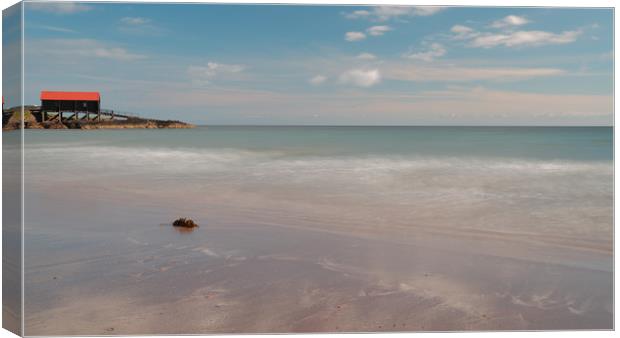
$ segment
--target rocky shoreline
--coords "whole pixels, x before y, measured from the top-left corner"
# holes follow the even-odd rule
[[[175,120],[164,120],[137,118],[130,118],[123,120],[110,120],[94,121],[72,120],[66,120],[62,121],[56,120],[41,122],[34,116],[27,107],[24,111],[24,125],[25,129],[80,129],[84,130],[103,129],[183,129],[194,128],[195,125]],[[5,131],[20,129],[21,127],[19,110],[14,109],[3,112],[2,124],[2,130]]]

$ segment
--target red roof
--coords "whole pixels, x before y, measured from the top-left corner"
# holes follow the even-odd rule
[[[41,100],[57,100],[80,101],[100,101],[100,96],[99,92],[67,92],[45,91],[41,91]]]

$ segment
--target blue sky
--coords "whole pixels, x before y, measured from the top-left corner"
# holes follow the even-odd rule
[[[3,31],[3,51],[2,55],[3,63],[2,65],[3,73],[2,79],[3,83],[3,97],[7,106],[11,106],[18,105],[21,100],[21,63],[22,59],[21,48],[21,28],[22,26],[20,5],[14,5],[4,10],[3,11],[2,23]]]
[[[40,90],[96,90],[102,93],[104,107],[155,117],[180,119],[202,124],[313,124],[362,125],[469,124],[532,125],[608,125],[612,123],[613,68],[612,10],[606,9],[428,7],[308,6],[87,3],[25,3],[25,101],[37,104]]]

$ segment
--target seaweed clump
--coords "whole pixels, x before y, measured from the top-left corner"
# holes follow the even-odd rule
[[[182,217],[174,221],[172,225],[175,227],[190,228],[195,228],[200,227],[191,219]]]

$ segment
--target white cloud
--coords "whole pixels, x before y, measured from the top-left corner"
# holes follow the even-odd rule
[[[52,26],[47,25],[29,24],[31,25],[27,25],[31,28],[35,28],[42,29],[55,32],[68,33],[76,33],[76,31],[74,30],[62,27]]]
[[[114,47],[110,48],[104,47],[95,48],[92,52],[92,55],[96,57],[109,59],[121,61],[132,61],[146,58],[145,56],[128,52],[126,49],[122,48]]]
[[[364,33],[360,32],[347,32],[345,35],[345,40],[351,42],[363,40],[367,37],[366,36]]]
[[[129,34],[142,35],[159,36],[166,32],[165,30],[153,24],[153,22],[151,19],[143,17],[124,17],[120,19],[120,24],[116,27],[123,33]]]
[[[28,2],[26,6],[29,9],[47,12],[62,15],[67,14],[71,14],[88,11],[92,10],[92,7],[84,4],[71,2]]]
[[[245,65],[231,64],[225,64],[213,62],[208,62],[206,68],[208,72],[213,73],[237,73],[241,72],[245,69]]]
[[[492,26],[496,28],[505,28],[500,32],[482,32],[474,30],[473,28],[462,25],[455,25],[451,29],[453,39],[468,41],[468,46],[473,47],[490,48],[499,46],[510,47],[518,47],[535,46],[573,43],[584,32],[580,29],[558,33],[543,31],[525,31],[523,30],[515,31],[508,29],[523,25],[529,22],[526,18],[511,15],[494,22]]]
[[[240,73],[244,71],[246,67],[244,65],[234,64],[227,64],[212,62],[208,62],[206,66],[188,66],[188,73],[193,80],[200,83],[209,83],[213,80],[220,78],[227,77],[234,74]]]
[[[382,22],[394,19],[399,19],[403,17],[428,16],[435,14],[442,10],[442,7],[432,6],[376,6],[369,10],[358,10],[344,14],[345,17],[349,19],[370,19],[371,21]]]
[[[415,15],[420,16],[428,16],[433,15],[437,13],[443,9],[442,7],[432,6],[417,6],[419,7],[415,7],[415,12],[414,10]]]
[[[141,54],[133,53],[124,48],[116,46],[112,46],[106,43],[97,40],[89,39],[48,39],[46,40],[32,41],[33,48],[47,51],[46,55],[62,57],[65,61],[75,57],[83,57],[105,59],[120,61],[133,61],[147,58]]]
[[[121,23],[129,25],[143,25],[148,23],[152,20],[146,18],[140,17],[124,17],[120,19]]]
[[[319,85],[323,83],[328,79],[326,76],[318,74],[310,79],[309,78],[309,83],[313,85]]]
[[[414,12],[414,7],[398,6],[381,6],[373,8],[373,13],[377,21],[385,21],[403,16],[409,16]]]
[[[360,69],[352,69],[340,75],[339,79],[341,83],[346,84],[362,87],[370,87],[374,85],[379,83],[381,79],[381,75],[378,69],[372,69],[368,70]]]
[[[454,25],[451,29],[452,32],[458,34],[465,34],[473,32],[473,29],[469,27],[461,25]]]
[[[379,26],[374,26],[370,27],[366,30],[370,36],[381,36],[385,34],[387,32],[392,30],[393,29],[389,26],[383,25],[377,25]]]
[[[446,49],[441,44],[437,43],[432,43],[427,51],[421,52],[411,52],[403,55],[403,57],[416,60],[420,60],[424,61],[429,62],[433,61],[434,59],[442,56],[446,54]]]
[[[544,31],[519,31],[494,34],[486,33],[473,38],[470,45],[474,47],[490,48],[500,46],[510,47],[533,46],[556,44],[565,44],[574,42],[583,33],[579,30],[573,31],[566,31],[558,34]]]
[[[366,10],[358,10],[348,13],[344,13],[344,16],[349,19],[367,18],[368,17],[371,15],[371,12]]]
[[[556,76],[567,74],[564,70],[556,68],[522,68],[500,67],[463,67],[447,65],[425,65],[397,64],[390,67],[385,67],[384,78],[406,81],[427,82],[460,82],[479,81],[483,80],[488,81],[517,81],[530,78]]]
[[[514,15],[510,15],[495,21],[491,24],[491,27],[496,28],[503,28],[519,26],[524,25],[530,22],[529,20],[524,17]]]
[[[471,39],[479,35],[480,35],[480,33],[475,31],[474,29],[463,25],[455,25],[451,28],[451,32],[455,33],[456,34],[452,37],[456,40],[466,40]]]
[[[375,60],[377,57],[373,54],[365,52],[356,56],[357,59],[364,60]]]

